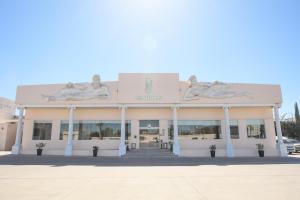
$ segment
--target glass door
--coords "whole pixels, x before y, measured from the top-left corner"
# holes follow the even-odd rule
[[[139,130],[140,138],[140,147],[141,149],[154,148],[160,148],[160,144],[159,127],[159,120],[140,120],[140,132]]]

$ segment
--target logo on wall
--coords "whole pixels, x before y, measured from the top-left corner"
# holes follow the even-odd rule
[[[160,96],[152,95],[153,86],[153,82],[152,79],[148,78],[146,78],[145,81],[145,91],[146,95],[136,96],[137,101],[138,100],[147,101],[159,101],[163,98]]]
[[[145,81],[145,91],[149,96],[152,92],[152,80],[147,78]]]

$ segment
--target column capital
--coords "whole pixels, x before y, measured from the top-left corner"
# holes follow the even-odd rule
[[[275,104],[274,104],[273,108],[274,108],[278,109],[281,108],[281,104],[277,103]]]
[[[181,107],[177,104],[175,104],[170,107],[173,109],[179,109]]]
[[[226,104],[224,106],[223,104],[223,109],[231,109],[231,106],[230,106]]]
[[[76,108],[76,106],[72,105],[67,106],[68,110],[69,109],[75,110]]]
[[[120,104],[122,105],[119,105],[119,109],[124,109],[122,108],[127,109],[128,107],[128,106],[124,104]]]

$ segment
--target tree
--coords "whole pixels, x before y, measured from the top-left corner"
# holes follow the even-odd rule
[[[285,119],[285,117],[286,115],[283,116],[281,122],[282,132],[283,136],[290,138],[300,139],[300,115],[298,105],[297,103],[294,104],[295,112],[295,116],[293,120]]]
[[[296,138],[300,138],[300,118],[299,109],[296,101],[295,106],[295,136]]]
[[[300,116],[298,106],[296,102],[295,105],[295,117],[296,125],[300,125]]]
[[[297,138],[296,131],[296,126],[295,121],[289,121],[285,120],[287,121],[281,121],[282,135],[289,138]]]

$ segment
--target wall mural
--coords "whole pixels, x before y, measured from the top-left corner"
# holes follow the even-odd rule
[[[216,81],[212,83],[200,82],[197,81],[197,77],[193,74],[189,79],[190,85],[189,83],[189,87],[186,91],[184,96],[184,100],[188,101],[191,100],[197,100],[201,98],[201,97],[206,98],[210,98],[221,99],[237,97],[245,96],[250,98],[248,92],[243,91],[239,91],[232,89],[231,84],[227,84],[222,82]]]
[[[84,100],[101,99],[106,99],[110,97],[110,93],[108,87],[101,83],[101,80],[99,75],[94,75],[91,83],[70,83],[66,84],[64,88],[51,95],[42,95],[42,97],[47,99],[49,101],[80,101]]]

